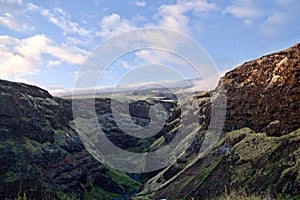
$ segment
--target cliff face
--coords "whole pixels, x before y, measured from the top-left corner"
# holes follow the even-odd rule
[[[251,128],[256,131],[262,131],[267,133],[268,135],[277,136],[283,135],[300,127],[299,119],[300,113],[300,43],[290,48],[276,53],[274,53],[246,63],[229,72],[222,78],[221,83],[226,87],[228,100],[227,109],[227,113],[226,130],[238,129],[246,126]]]
[[[0,114],[1,122],[0,120],[1,132],[2,132],[1,137],[21,137],[25,136],[40,143],[50,142],[54,142],[54,130],[59,129],[68,128],[68,122],[72,120],[71,104],[68,102],[57,98],[53,98],[48,92],[37,87],[19,83],[14,83],[6,81],[0,80],[0,93],[1,91],[0,106],[1,107]]]
[[[284,198],[299,198],[300,188],[300,128],[300,43],[288,49],[274,53],[246,63],[227,73],[220,81],[219,86],[225,86],[227,99],[227,110],[223,136],[215,146],[212,151],[202,158],[192,157],[193,153],[197,154],[197,144],[201,144],[201,138],[195,141],[190,148],[191,152],[147,182],[143,189],[135,199],[158,199],[162,198],[171,199],[210,199],[227,192],[232,191],[251,194],[260,194],[269,193],[275,198],[282,194]],[[205,99],[204,108],[208,108],[209,100]],[[203,105],[203,99],[199,98],[199,106]],[[205,112],[203,115],[209,118],[209,113]]]

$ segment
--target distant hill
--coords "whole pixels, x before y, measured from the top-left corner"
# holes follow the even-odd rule
[[[154,96],[161,96],[168,93],[190,93],[202,91],[207,91],[207,88],[203,87],[198,87],[199,83],[203,82],[203,79],[199,78],[192,79],[172,81],[168,81],[153,83],[150,82],[133,84],[124,85],[120,85],[113,87],[99,87],[88,89],[78,89],[70,91],[67,90],[63,92],[57,93],[56,95],[67,98],[76,97],[89,97],[95,94],[96,97],[100,97],[113,95],[118,96],[133,95],[137,96],[138,95],[146,95],[148,94]]]

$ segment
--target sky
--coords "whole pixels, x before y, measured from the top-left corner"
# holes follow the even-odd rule
[[[191,38],[204,49],[210,57],[221,74],[245,62],[276,51],[287,48],[300,42],[300,0],[294,0],[156,0],[60,0],[43,1],[13,0],[0,0],[0,79],[34,84],[50,91],[51,94],[59,95],[74,88],[78,74],[89,56],[97,46],[119,34],[141,28],[162,28],[178,32]],[[185,78],[197,78],[188,63],[178,56],[165,51],[142,49],[124,55],[113,61],[109,67],[105,69],[99,87],[115,86],[126,73],[133,71],[136,76],[129,76],[123,84],[137,84],[146,79],[149,74],[153,73],[156,81],[171,81],[173,76],[164,76],[164,72],[160,72],[155,66],[160,65],[172,66]],[[148,66],[148,68],[139,72],[139,66]],[[152,63],[154,67],[149,68]]]

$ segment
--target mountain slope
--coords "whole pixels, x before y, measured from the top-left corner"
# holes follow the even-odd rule
[[[141,192],[134,199],[159,199],[163,198],[170,199],[210,199],[222,194],[226,191],[263,194],[268,192],[275,198],[282,194],[286,198],[299,198],[300,188],[300,128],[300,81],[300,43],[291,48],[250,61],[227,73],[221,80],[219,86],[224,86],[226,90],[227,102],[227,110],[223,135],[210,153],[203,158],[194,157],[189,154],[179,160],[188,160],[185,164],[178,161],[172,166],[164,170],[148,181]],[[195,142],[191,148],[197,154]],[[206,102],[205,107],[210,104]]]
[[[118,197],[125,196],[134,192],[139,189],[140,184],[123,173],[109,168],[96,161],[85,149],[78,135],[72,125],[72,116],[71,101],[53,97],[46,91],[34,86],[0,80],[0,175],[0,199],[9,198],[14,199],[18,194],[22,195],[26,193],[27,197],[31,199],[56,199],[69,196],[77,199],[87,197],[91,198],[104,199],[111,197]]]

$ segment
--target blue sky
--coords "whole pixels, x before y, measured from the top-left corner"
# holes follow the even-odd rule
[[[16,0],[0,0],[0,79],[24,82],[37,85],[48,90],[53,94],[59,94],[74,87],[76,76],[87,56],[95,47],[114,35],[137,28],[158,27],[178,31],[191,37],[205,49],[211,57],[221,73],[237,66],[242,63],[269,53],[292,46],[300,41],[300,0],[214,0],[131,0],[127,1],[123,0],[64,0],[38,1]],[[154,52],[143,50],[124,56],[112,64],[111,69],[107,70],[101,84],[105,86],[114,86],[126,70],[131,69],[138,65],[150,64],[159,61],[154,59],[158,54],[166,59],[159,64],[166,65],[179,58],[168,55],[164,52]],[[187,72],[181,72],[188,78],[194,78]],[[177,62],[183,68],[186,63]],[[135,82],[142,79],[140,75]]]

